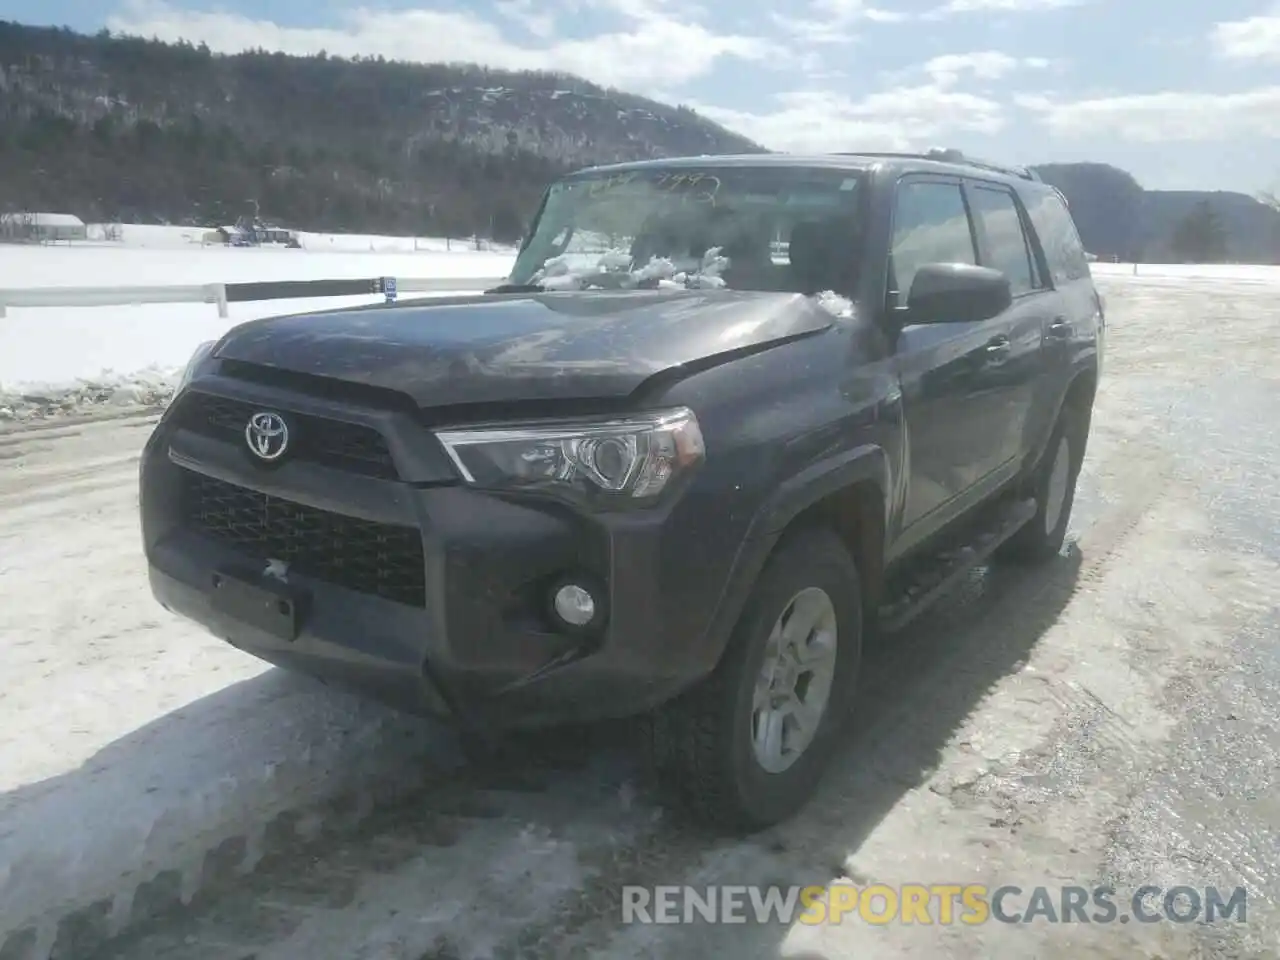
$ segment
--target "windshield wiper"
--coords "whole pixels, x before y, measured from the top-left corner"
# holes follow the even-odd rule
[[[483,291],[485,295],[494,294],[527,293],[545,292],[545,287],[539,283],[503,283],[493,288]]]

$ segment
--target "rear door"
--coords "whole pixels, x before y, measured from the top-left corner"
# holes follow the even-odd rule
[[[1013,190],[1004,183],[972,179],[966,180],[965,189],[974,221],[981,264],[1001,271],[1008,278],[1013,298],[1012,307],[999,318],[998,344],[990,351],[978,376],[987,399],[987,417],[991,430],[999,432],[999,462],[1005,464],[1021,459],[1028,451],[1028,428],[1035,422],[1032,412],[1038,398],[1037,386],[1045,363],[1044,340],[1056,312],[1057,297],[1040,266],[1033,246],[1027,213]]]
[[[1025,191],[1026,207],[1047,281],[1054,288],[1053,309],[1045,331],[1044,348],[1044,370],[1033,422],[1028,425],[1028,437],[1046,440],[1075,369],[1099,362],[1103,319],[1102,304],[1092,278],[1084,249],[1065,201],[1053,188],[1037,185],[1037,189]]]

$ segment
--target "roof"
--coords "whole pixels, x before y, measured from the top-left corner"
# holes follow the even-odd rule
[[[586,173],[622,172],[635,170],[706,167],[710,166],[747,168],[756,167],[781,167],[808,166],[835,169],[863,169],[871,165],[869,160],[851,156],[834,154],[814,155],[803,155],[771,153],[767,154],[718,155],[688,156],[625,162],[588,168],[575,172]]]
[[[42,226],[60,226],[85,227],[84,222],[76,216],[71,214],[40,212],[17,212],[19,213],[0,214],[0,222],[27,224]]]
[[[937,160],[928,154],[886,153],[839,153],[814,155],[779,153],[689,156],[618,163],[579,170],[575,174],[619,173],[647,169],[672,169],[717,167],[730,168],[803,167],[840,170],[866,170],[876,167],[908,167],[912,169],[954,174],[972,174],[974,167],[1002,176],[1025,180],[1039,181],[1039,177],[1025,168],[991,163],[963,156],[957,151],[943,151],[936,154]]]

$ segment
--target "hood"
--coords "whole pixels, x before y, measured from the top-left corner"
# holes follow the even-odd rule
[[[214,352],[220,358],[397,391],[414,399],[422,407],[524,400],[617,398],[627,396],[652,376],[691,364],[702,365],[832,326],[835,318],[812,298],[794,294],[724,291],[656,291],[550,293],[519,297],[491,296],[286,316],[248,322],[227,333]]]

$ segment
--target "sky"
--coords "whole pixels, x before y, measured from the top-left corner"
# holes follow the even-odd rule
[[[1269,190],[1280,186],[1280,0],[684,0],[41,0],[0,0],[0,18],[203,43],[219,52],[261,47],[293,53],[361,54],[427,62],[470,61],[497,67],[559,70],[664,101],[685,104],[772,149],[811,152],[957,147],[973,155],[1006,162],[1100,161],[1128,170],[1148,189]]]

